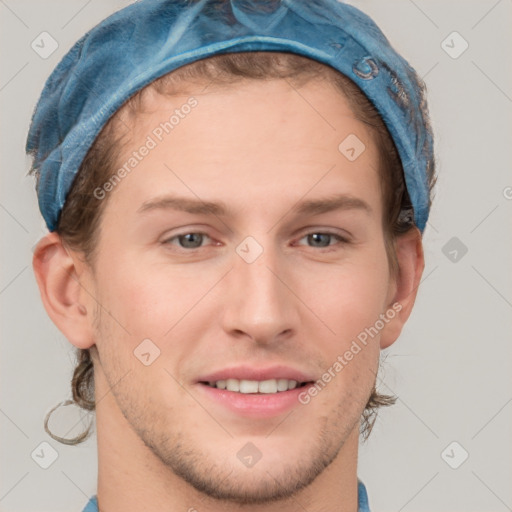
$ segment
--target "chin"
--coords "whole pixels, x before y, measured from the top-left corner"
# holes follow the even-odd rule
[[[173,471],[187,483],[203,494],[214,500],[239,504],[267,504],[287,499],[292,497],[313,482],[332,461],[323,459],[307,462],[300,458],[292,465],[287,463],[280,466],[264,464],[261,460],[254,466],[250,468],[235,464],[226,464],[226,468],[215,466],[208,472],[201,468],[184,465],[174,467]]]
[[[343,440],[331,438],[325,434],[296,437],[292,434],[288,437],[275,433],[273,440],[264,436],[269,434],[268,428],[266,433],[261,436],[236,436],[230,439],[225,434],[218,440],[202,437],[200,442],[193,442],[192,436],[181,434],[172,440],[160,436],[160,442],[155,438],[145,443],[172,473],[202,494],[214,500],[243,504],[261,504],[270,503],[290,498],[313,482],[336,458],[343,444]]]

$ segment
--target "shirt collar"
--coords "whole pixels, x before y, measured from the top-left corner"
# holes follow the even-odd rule
[[[366,488],[362,481],[358,479],[358,512],[370,512],[369,505],[368,497],[367,493]],[[82,512],[98,512],[97,497],[93,495]]]

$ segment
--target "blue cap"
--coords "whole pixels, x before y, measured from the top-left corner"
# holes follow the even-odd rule
[[[416,74],[405,59],[398,55],[375,23],[358,9],[335,0],[141,0],[111,15],[82,37],[63,58],[47,80],[35,110],[25,150],[33,156],[33,170],[39,174],[38,197],[40,209],[49,230],[54,231],[74,178],[96,137],[109,119],[127,99],[156,79],[186,64],[218,54],[251,51],[275,51],[296,53],[331,66],[355,82],[377,109],[391,135],[400,156],[407,188],[414,210],[415,223],[423,232],[429,213],[429,195],[428,172],[433,160],[433,145],[423,90]]]

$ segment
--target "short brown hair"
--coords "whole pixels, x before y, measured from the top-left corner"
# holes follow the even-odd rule
[[[379,172],[384,207],[383,224],[388,259],[391,275],[396,276],[399,270],[396,255],[396,238],[415,227],[412,207],[406,188],[400,159],[392,139],[379,113],[354,82],[329,66],[303,56],[284,52],[241,52],[217,55],[186,65],[156,80],[130,98],[103,128],[91,147],[79,169],[60,215],[56,231],[68,247],[83,254],[85,261],[93,268],[95,259],[100,221],[108,199],[99,201],[93,193],[96,188],[107,181],[114,171],[116,162],[129,131],[123,132],[118,115],[120,111],[135,113],[142,108],[145,93],[149,88],[163,95],[176,95],[192,84],[210,83],[229,86],[243,80],[260,80],[285,79],[292,87],[300,87],[312,80],[323,80],[332,84],[346,96],[357,118],[368,126],[379,152]],[[94,390],[94,368],[88,349],[77,349],[77,362],[71,383],[73,400],[81,408],[91,411],[95,409]],[[376,419],[378,408],[396,403],[396,397],[378,393],[375,384],[362,415],[360,430],[365,441],[369,436]],[[417,86],[422,98],[424,122],[427,130],[431,132],[426,103],[426,88],[422,80],[416,75]],[[47,420],[44,427],[53,438],[67,444],[76,444],[86,439],[90,433],[90,429],[73,439],[63,439],[47,430]],[[430,204],[435,178],[433,157],[428,166],[428,179],[430,194]]]

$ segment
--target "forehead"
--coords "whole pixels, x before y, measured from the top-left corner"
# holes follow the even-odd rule
[[[371,200],[378,203],[377,151],[368,128],[356,118],[346,97],[332,85],[322,80],[313,80],[298,89],[286,80],[247,80],[228,86],[203,85],[187,86],[187,94],[162,95],[150,90],[144,97],[143,108],[123,120],[128,130],[124,146],[114,167],[129,169],[129,175],[114,189],[112,200],[119,201],[123,198],[137,208],[165,191],[207,200],[216,197],[241,208],[260,200],[292,201],[305,194],[343,192],[376,195]]]

